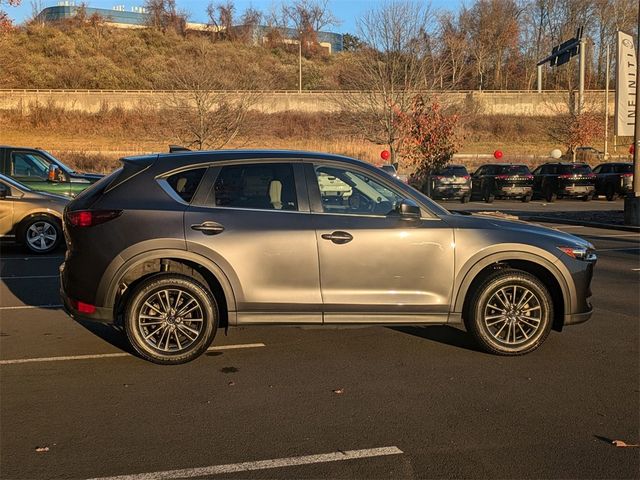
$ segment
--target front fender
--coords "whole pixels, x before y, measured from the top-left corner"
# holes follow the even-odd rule
[[[493,264],[510,260],[527,261],[540,265],[552,274],[560,286],[564,302],[564,313],[571,313],[577,309],[575,287],[566,280],[571,277],[567,268],[554,256],[542,249],[523,244],[497,244],[482,250],[468,259],[459,269],[454,284],[454,294],[453,313],[461,314],[466,296],[473,281],[482,270]]]

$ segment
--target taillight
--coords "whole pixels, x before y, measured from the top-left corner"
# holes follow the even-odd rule
[[[633,173],[624,173],[619,175],[622,177],[627,177],[625,178],[633,177]]]
[[[470,176],[468,175],[464,175],[462,178],[466,180],[469,180],[470,178]]]
[[[98,210],[94,211],[90,210],[80,210],[78,211],[73,211],[67,212],[67,219],[70,224],[75,227],[90,227],[107,222],[108,221],[116,218],[121,215],[122,210]]]
[[[563,174],[558,176],[559,179],[569,179],[573,177],[573,175],[571,174]]]
[[[596,174],[591,173],[591,174],[586,175],[585,177],[589,179],[594,179],[596,178]]]
[[[502,180],[505,180],[509,178],[509,175],[498,175],[497,174],[496,179]]]
[[[444,176],[434,175],[432,178],[436,180],[441,180],[443,177]]]
[[[525,178],[530,180],[534,179],[534,175],[532,174],[528,174],[524,176]]]

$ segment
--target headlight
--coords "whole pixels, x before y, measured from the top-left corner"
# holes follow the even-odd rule
[[[590,248],[582,247],[558,247],[562,252],[571,257],[576,259],[590,262],[594,262],[597,260],[597,256],[595,250]]]

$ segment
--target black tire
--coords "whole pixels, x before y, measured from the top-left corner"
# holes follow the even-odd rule
[[[617,194],[615,190],[615,186],[612,184],[608,184],[606,190],[606,194],[605,194],[607,202],[608,201],[613,201],[617,199]]]
[[[590,193],[582,197],[581,198],[582,201],[587,202],[591,201],[593,197],[593,193]]]
[[[556,198],[557,200],[557,195],[555,191],[550,186],[546,186],[544,190],[544,197],[546,201],[546,202],[551,203],[555,202]]]
[[[491,203],[495,200],[495,196],[492,192],[490,187],[488,185],[483,188],[483,200],[487,203]]]
[[[471,300],[465,313],[465,325],[468,331],[475,339],[482,350],[493,354],[511,356],[526,354],[538,348],[548,336],[552,325],[553,313],[552,298],[544,284],[536,277],[526,272],[512,269],[498,270],[486,278],[472,295]],[[510,293],[515,286],[516,290],[515,313],[505,313],[490,306],[497,306],[509,312],[510,306]],[[523,305],[518,305],[519,301],[526,300],[527,291],[533,296]],[[501,337],[507,327],[507,339]],[[497,297],[506,299],[500,304]],[[518,290],[525,297],[518,296]],[[513,341],[510,339],[513,331]]]
[[[530,202],[532,198],[532,194],[529,194],[522,197],[521,200],[524,203],[528,203]]]
[[[195,359],[207,350],[215,336],[218,324],[219,312],[216,300],[208,289],[195,279],[182,275],[161,273],[144,280],[133,291],[125,308],[124,327],[128,340],[137,353],[143,358],[157,364],[182,364]],[[162,344],[166,340],[165,348]]]
[[[54,217],[47,215],[37,215],[26,220],[19,228],[18,238],[24,247],[32,253],[39,254],[46,254],[56,249],[62,240],[63,234],[59,220]]]
[[[465,194],[467,195],[463,195],[460,199],[460,202],[463,204],[465,204],[469,202],[471,198],[471,195],[469,194]]]

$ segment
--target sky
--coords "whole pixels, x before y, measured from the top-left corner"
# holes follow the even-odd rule
[[[357,33],[357,19],[364,13],[382,3],[385,0],[329,0],[329,7],[336,17],[341,21],[337,27],[333,27],[326,29],[340,33]],[[190,21],[197,22],[206,22],[206,7],[210,0],[177,0],[178,7],[190,13]],[[89,7],[106,8],[111,8],[116,5],[125,5],[126,10],[130,11],[132,6],[140,6],[144,4],[144,0],[84,0]],[[279,5],[280,1],[268,0],[232,0],[238,12],[243,12],[248,6],[264,11],[268,11],[275,5]],[[31,0],[22,0],[22,4],[18,7],[4,7],[16,24],[20,23],[32,15]],[[462,0],[432,0],[431,4],[434,9],[456,9],[462,4]],[[45,7],[57,5],[57,0],[35,2]],[[80,4],[82,0],[76,0],[76,4]],[[213,3],[220,3],[215,0]]]

